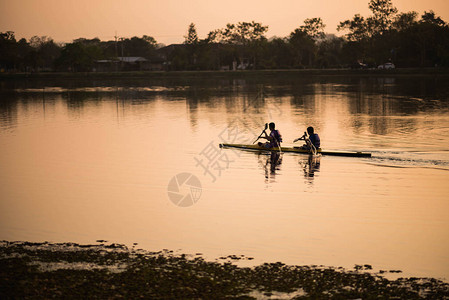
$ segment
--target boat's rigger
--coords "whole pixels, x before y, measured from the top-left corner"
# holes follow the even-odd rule
[[[323,155],[341,156],[356,157],[371,157],[371,153],[365,152],[338,151],[325,151],[319,148],[317,152]],[[220,144],[220,147],[230,148],[234,148],[250,150],[261,151],[279,151],[279,148],[266,149],[257,145],[237,144]],[[311,153],[307,150],[302,149],[298,147],[281,147],[281,152],[293,153],[297,153],[308,154]]]

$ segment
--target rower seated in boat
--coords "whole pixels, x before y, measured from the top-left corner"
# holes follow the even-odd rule
[[[270,134],[268,135],[265,130],[264,132],[265,136],[260,137],[266,139],[269,141],[264,143],[260,142],[259,141],[258,145],[265,148],[276,148],[280,147],[282,141],[282,137],[279,131],[275,129],[275,122],[274,124],[273,122],[269,124]]]
[[[320,147],[320,138],[318,134],[316,133],[314,133],[314,128],[310,126],[310,127],[307,128],[307,133],[303,133],[305,134],[301,137],[294,140],[293,142],[296,142],[300,140],[304,140],[308,139],[310,142],[315,148],[315,149],[319,149]],[[310,147],[309,143],[305,142],[307,143],[300,147],[301,149],[310,150],[311,147]]]

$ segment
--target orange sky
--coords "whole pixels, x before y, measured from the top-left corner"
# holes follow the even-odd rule
[[[0,32],[14,31],[18,38],[29,38],[34,35],[50,36],[57,42],[67,42],[80,37],[91,38],[98,37],[102,40],[112,40],[116,32],[119,37],[127,37],[147,35],[153,36],[159,43],[169,44],[182,42],[188,26],[191,22],[195,23],[200,38],[205,38],[209,31],[223,27],[228,23],[253,20],[269,26],[267,37],[276,36],[284,37],[300,25],[305,18],[321,17],[327,26],[325,32],[334,33],[339,22],[352,17],[356,13],[369,16],[368,0],[277,0],[230,0],[224,1],[210,0],[90,0],[0,0]],[[421,14],[426,10],[433,10],[447,22],[449,22],[449,0],[393,0],[394,5],[402,12],[414,10]]]

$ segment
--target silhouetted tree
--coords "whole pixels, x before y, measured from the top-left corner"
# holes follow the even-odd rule
[[[369,63],[374,64],[376,60],[382,60],[385,55],[386,49],[391,49],[391,45],[386,44],[388,38],[380,37],[386,34],[392,27],[397,11],[390,0],[370,0],[368,4],[373,14],[366,18],[358,14],[354,15],[353,19],[342,21],[337,28],[338,31],[345,30],[349,32],[345,35],[349,42],[345,47],[345,50],[351,52],[353,62],[362,60]]]
[[[305,19],[304,21],[304,25],[300,26],[299,29],[304,32],[310,37],[315,40],[321,39],[325,37],[324,29],[326,26],[323,22],[321,18],[313,18],[311,19]]]
[[[410,12],[402,13],[400,13],[396,16],[392,26],[393,29],[400,32],[408,29],[416,25],[418,13],[414,11]]]
[[[56,45],[52,39],[46,36],[38,37],[40,36],[32,36],[29,43],[32,49],[32,53],[31,54],[33,57],[32,61],[32,65],[35,70],[41,70],[50,71],[54,69],[54,63],[56,59],[60,56],[61,52],[61,48],[57,45]]]
[[[17,45],[14,32],[10,31],[0,33],[0,69],[5,70],[14,70],[18,62],[18,58],[16,54]]]
[[[441,18],[436,16],[434,12],[432,10],[428,12],[424,12],[424,13],[421,18],[421,23],[425,23],[434,25],[440,27],[442,27],[446,25],[446,22],[441,19]]]
[[[32,59],[33,48],[32,48],[25,38],[21,38],[17,44],[17,46],[16,50],[18,71],[24,71],[26,72],[31,70],[33,65],[35,65],[34,61]],[[55,64],[53,60],[52,65]]]
[[[338,37],[332,34],[329,34],[319,42],[318,46],[317,65],[322,68],[337,68],[342,66],[342,52],[343,46],[345,42],[344,38]]]
[[[189,26],[187,35],[183,37],[186,39],[185,40],[184,43],[190,45],[197,44],[199,41],[197,34],[196,28],[194,23],[191,23]]]
[[[369,7],[373,14],[368,20],[370,29],[372,30],[373,34],[382,34],[389,30],[394,21],[396,13],[398,11],[396,7],[394,7],[391,0],[371,0],[369,3]]]
[[[289,42],[291,46],[294,59],[294,65],[297,67],[302,67],[306,65],[312,67],[314,63],[317,53],[318,49],[317,44],[317,40],[325,36],[324,31],[325,26],[321,18],[305,19],[304,21],[304,25],[302,25],[291,33],[289,37]]]
[[[419,50],[420,62],[420,66],[448,65],[449,61],[449,29],[446,23],[441,18],[436,16],[434,12],[430,11],[423,14],[420,21],[418,23],[414,28],[416,36],[415,40]]]
[[[240,22],[236,24],[227,24],[225,28],[212,31],[209,33],[208,40],[211,42],[217,42],[233,44],[240,45],[246,45],[251,42],[263,39],[265,39],[265,34],[268,29],[268,26],[264,26],[260,23],[253,22]]]
[[[368,24],[364,17],[359,14],[355,14],[352,20],[347,20],[340,22],[337,28],[338,31],[348,30],[349,32],[345,35],[347,39],[352,42],[362,42],[370,37],[369,31]]]
[[[194,69],[198,67],[197,65],[197,61],[198,55],[197,53],[199,49],[198,45],[199,41],[196,30],[195,24],[191,23],[189,26],[187,35],[183,37],[185,38],[184,44],[186,45],[186,55],[188,56],[187,61],[188,59],[188,64],[187,68],[190,69]]]
[[[99,39],[95,39],[91,40],[81,38],[73,41],[73,43],[69,43],[64,46],[61,52],[61,56],[59,58],[56,63],[59,68],[63,70],[76,72],[83,71],[92,71],[95,65],[96,60],[104,58],[103,54],[103,50],[100,43]]]
[[[147,36],[140,37],[142,38],[137,37],[133,37],[129,39],[122,39],[118,43],[118,56],[126,56],[143,57],[148,59],[152,57],[156,48],[156,42],[154,38]]]
[[[258,59],[261,54],[261,46],[266,40],[265,34],[268,29],[268,26],[263,26],[261,23],[253,22],[240,22],[236,24],[227,24],[225,28],[212,31],[208,34],[207,41],[210,43],[221,43],[231,45],[233,45],[234,50],[238,59],[243,63],[245,57],[251,57],[253,68],[256,68]]]
[[[97,60],[102,59],[116,60],[118,56],[140,56],[151,60],[160,57],[166,59],[167,70],[215,70],[227,66],[232,67],[237,63],[255,68],[310,68],[314,67],[327,68],[354,65],[359,66],[362,61],[372,68],[389,61],[393,62],[399,67],[418,67],[449,66],[449,25],[432,11],[426,12],[419,18],[416,12],[398,12],[391,0],[367,0],[371,13],[368,17],[356,14],[350,19],[341,22],[336,29],[345,33],[341,38],[324,33],[325,25],[321,18],[309,18],[286,37],[277,37],[269,40],[265,37],[268,27],[256,22],[241,22],[234,24],[227,24],[224,28],[211,31],[205,39],[199,40],[194,23],[189,24],[183,44],[170,45],[166,47],[157,43],[153,37],[145,35],[141,37],[123,38],[117,40],[101,41],[97,38],[91,39],[80,38],[64,45],[58,45],[49,37],[32,37],[28,42],[25,38],[17,41],[13,31],[0,33],[0,71],[13,71],[52,70],[56,64],[59,70],[90,71],[95,67]]]
[[[291,46],[286,38],[280,38],[276,37],[266,42],[265,46],[263,50],[263,57],[260,64],[262,68],[269,69],[274,69],[278,68],[287,69],[293,67],[292,52]]]

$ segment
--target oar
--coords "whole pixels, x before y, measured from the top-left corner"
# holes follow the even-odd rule
[[[266,131],[268,127],[268,123],[265,123],[265,125],[264,129],[257,139],[253,142],[253,144],[257,142],[265,132]]]
[[[307,132],[304,132],[304,135],[301,137],[294,140],[293,142],[296,142],[300,140],[304,140],[309,147],[312,154],[315,155],[317,154],[317,150],[315,146],[313,145],[308,136]]]
[[[283,154],[280,144],[276,141],[277,144],[279,149],[279,153],[282,154]]]
[[[304,134],[304,135],[299,138],[296,139],[292,142],[294,143],[300,140],[305,140],[306,135],[307,135],[305,131]]]
[[[276,143],[279,149],[279,153],[282,154],[282,150],[280,144],[276,138],[275,139]]]
[[[314,156],[317,155],[317,150],[316,148],[312,143],[306,132],[304,134],[304,138],[306,142],[309,147],[311,152]]]

